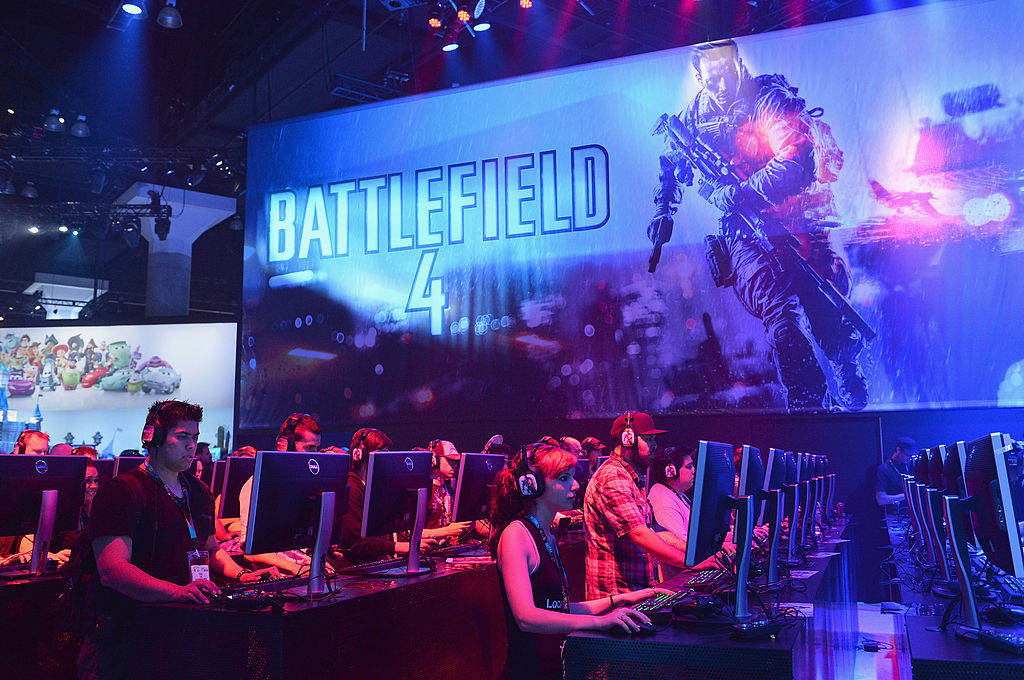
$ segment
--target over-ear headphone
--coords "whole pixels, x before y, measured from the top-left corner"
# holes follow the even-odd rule
[[[429,442],[427,449],[431,452],[432,456],[431,461],[432,469],[438,469],[440,461],[439,457],[436,451],[436,447],[441,443],[442,439],[434,439]]]
[[[277,435],[276,444],[279,449],[283,446],[285,451],[296,451],[296,427],[303,418],[311,416],[305,413],[292,413],[283,423]]]
[[[679,478],[679,473],[677,468],[674,463],[669,462],[665,467],[664,471],[666,479],[670,480]]]
[[[519,462],[515,473],[519,492],[524,498],[531,499],[541,497],[545,490],[545,484],[543,474],[532,465],[532,458],[538,448],[547,444],[543,442],[537,442],[528,446],[523,446],[520,453]]]
[[[154,449],[162,445],[166,440],[167,432],[159,420],[161,413],[174,401],[164,401],[147,419],[141,437],[143,448],[150,449]]]
[[[624,428],[620,435],[620,443],[622,447],[633,448],[636,444],[636,434],[633,428],[633,422],[636,412],[631,410],[626,412],[624,416],[625,421]]]
[[[361,461],[364,453],[365,440],[372,428],[361,428],[354,435],[350,452],[353,463],[357,463]]]
[[[38,435],[43,435],[39,430],[27,429],[22,431],[17,440],[14,452],[16,454],[23,455],[26,453],[27,445],[27,440],[29,436]]]

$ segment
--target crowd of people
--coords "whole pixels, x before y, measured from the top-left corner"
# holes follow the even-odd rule
[[[420,449],[432,453],[431,490],[420,548],[426,551],[451,542],[485,542],[497,565],[509,632],[507,675],[512,678],[561,677],[560,645],[567,633],[583,629],[636,631],[651,621],[631,606],[658,593],[657,583],[685,566],[686,536],[697,449],[657,448],[657,436],[664,433],[647,413],[631,411],[616,418],[609,432],[615,444],[609,449],[598,438],[546,437],[515,452],[497,435],[488,442],[484,452],[503,454],[506,464],[494,479],[489,517],[475,522],[453,522],[453,477],[463,455],[451,440],[435,440]],[[67,564],[84,605],[80,623],[84,641],[79,662],[82,678],[125,677],[133,603],[162,601],[206,603],[220,593],[218,583],[307,574],[311,558],[303,551],[242,555],[253,486],[251,477],[239,491],[240,517],[219,519],[210,487],[201,481],[204,468],[193,465],[197,457],[209,466],[209,450],[199,440],[202,407],[170,399],[152,404],[141,439],[147,455],[142,464],[100,485],[97,467],[87,465],[84,501],[77,531],[55,540],[53,558]],[[320,424],[309,414],[296,413],[286,417],[276,437],[277,451],[348,453],[351,457],[348,507],[343,520],[341,545],[333,548],[329,565],[337,569],[409,553],[411,533],[361,536],[367,469],[371,453],[391,450],[395,442],[379,428],[360,428],[345,447],[322,446]],[[557,517],[580,516],[586,532],[585,601],[570,602],[570,582],[552,529]],[[47,434],[26,429],[15,453],[44,456],[49,450]],[[95,449],[80,447],[64,453],[95,458]],[[11,554],[24,553],[25,544],[0,546]],[[254,447],[242,447],[234,455],[255,456]]]

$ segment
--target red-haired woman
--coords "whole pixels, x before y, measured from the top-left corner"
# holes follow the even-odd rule
[[[514,458],[509,467],[501,472],[496,479],[491,512],[491,553],[496,556],[508,624],[509,645],[504,678],[531,679],[562,678],[560,647],[566,634],[573,631],[619,628],[634,633],[644,624],[649,625],[649,618],[629,607],[660,592],[651,588],[592,601],[568,602],[569,583],[550,529],[556,512],[571,509],[578,485],[573,476],[576,457],[561,448],[540,444],[531,446]]]

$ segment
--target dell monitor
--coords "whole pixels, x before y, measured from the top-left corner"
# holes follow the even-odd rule
[[[975,500],[972,515],[974,530],[979,545],[993,564],[1015,577],[1024,577],[1024,553],[1022,549],[1018,522],[1023,518],[1024,510],[1014,498],[1020,486],[1021,462],[1016,455],[1008,457],[1001,433],[993,433],[968,443],[965,476],[967,492]]]
[[[769,448],[766,453],[762,453],[765,472],[762,487],[763,496],[767,496],[769,491],[782,489],[785,484],[786,465],[783,451],[776,448]],[[767,521],[766,507],[762,505],[756,524],[761,525]]]
[[[419,544],[425,520],[427,499],[431,485],[432,453],[428,451],[374,451],[369,454],[362,519],[360,533],[362,537],[380,536],[395,532],[411,531],[408,562],[407,567],[391,570],[387,574],[396,576],[424,573],[419,564]]]
[[[701,440],[699,444],[694,475],[693,497],[687,535],[686,566],[694,567],[721,549],[729,529],[731,517],[731,507],[728,501],[733,492],[735,472],[732,445]]]
[[[927,456],[928,479],[928,486],[939,491],[944,491],[943,466],[943,459],[942,455],[944,447],[935,446],[923,452]]]
[[[342,520],[348,506],[348,480],[351,458],[348,454],[260,451],[254,459],[253,483],[244,550],[245,555],[266,553],[297,549],[313,548],[308,589],[311,594],[325,593],[324,570],[327,547],[341,542]]]
[[[254,475],[256,463],[256,457],[229,456],[227,460],[221,490],[221,500],[218,511],[218,518],[232,518],[240,516],[239,494],[246,481]]]
[[[115,459],[94,459],[89,463],[98,469],[99,477],[99,484],[102,486],[107,481],[113,477],[115,463]]]
[[[488,515],[494,480],[505,464],[503,454],[464,453],[457,474],[452,519],[453,522],[473,521],[484,518]]]
[[[943,482],[946,494],[966,497],[966,488],[964,482],[964,470],[966,465],[967,453],[966,442],[960,441],[945,446],[946,455],[943,464]],[[973,538],[973,532],[969,527],[965,530],[965,534],[969,533]]]
[[[926,450],[920,450],[913,460],[912,466],[913,474],[916,482],[927,485],[929,481],[929,470]]]
[[[751,496],[753,500],[755,521],[762,513],[765,497],[762,491],[765,475],[765,471],[759,448],[748,445],[742,445],[738,485],[736,492],[736,496]]]
[[[213,462],[213,472],[210,489],[215,498],[220,496],[222,492],[224,473],[227,464],[226,460],[218,460]]]
[[[18,565],[9,575],[23,576],[31,574],[40,575],[45,567],[53,532],[77,531],[84,494],[86,468],[90,461],[86,456],[36,456],[7,454],[0,456],[0,536],[19,536],[34,533],[32,558],[29,567]]]
[[[113,476],[116,477],[137,467],[144,463],[146,459],[144,456],[128,455],[119,455],[114,460]]]
[[[794,453],[790,451],[784,454],[786,466],[785,484],[789,485],[793,485],[797,484],[799,480],[797,459]]]

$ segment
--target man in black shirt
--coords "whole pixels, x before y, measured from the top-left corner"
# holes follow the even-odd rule
[[[918,449],[914,440],[908,437],[901,437],[896,440],[894,450],[887,460],[878,467],[876,487],[876,501],[879,506],[884,506],[904,501],[905,497],[903,489],[902,475],[909,474],[909,464],[912,457],[917,453]]]
[[[75,547],[86,552],[71,559],[81,567],[75,588],[93,589],[86,602],[83,645],[79,660],[79,678],[127,678],[131,668],[133,648],[137,646],[132,623],[135,602],[178,602],[204,604],[221,591],[209,575],[242,581],[259,580],[264,574],[240,568],[216,543],[213,528],[213,502],[210,490],[188,471],[193,458],[203,412],[200,406],[180,401],[156,402],[150,409],[141,441],[149,454],[144,464],[108,482],[95,497],[85,540]],[[265,570],[272,576],[277,570]]]

